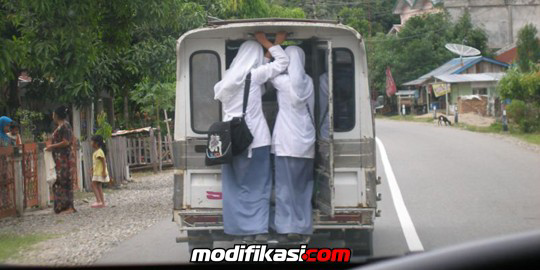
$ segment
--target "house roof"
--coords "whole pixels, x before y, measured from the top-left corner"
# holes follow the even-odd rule
[[[415,0],[398,0],[394,6],[393,13],[394,14],[400,14],[400,12],[399,11],[405,7],[403,6],[408,6],[413,9],[415,9],[416,4],[417,4],[421,1]],[[433,6],[434,6],[439,3],[443,2],[443,0],[430,0]]]
[[[428,73],[423,75],[416,79],[405,83],[402,85],[409,86],[420,85],[424,83],[431,78],[440,75],[455,74],[459,74],[478,63],[484,61],[499,65],[506,67],[508,66],[508,64],[489,58],[481,56],[476,56],[472,57],[463,57],[463,66],[460,58],[454,58],[442,65]]]
[[[499,61],[504,62],[510,64],[516,60],[517,60],[517,50],[516,46],[512,47],[513,48],[502,50],[504,49],[499,50],[496,54],[497,54],[496,59]]]
[[[113,137],[118,136],[120,136],[132,134],[137,134],[141,133],[150,132],[151,127],[143,127],[145,128],[141,128],[129,130],[119,130],[113,133],[112,134]]]
[[[488,82],[499,81],[506,73],[479,73],[477,74],[449,74],[439,75],[433,76],[439,80],[448,83],[453,83],[476,82]]]

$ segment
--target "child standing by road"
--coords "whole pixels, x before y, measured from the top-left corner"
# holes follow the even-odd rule
[[[91,205],[92,208],[101,208],[105,207],[104,197],[102,187],[102,183],[108,183],[109,179],[105,156],[106,148],[104,141],[102,136],[98,135],[94,135],[91,139],[94,151],[93,156],[93,172],[92,185],[93,191],[96,197],[96,202]]]

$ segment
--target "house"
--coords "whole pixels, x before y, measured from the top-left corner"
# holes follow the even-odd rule
[[[444,0],[444,8],[450,15],[453,20],[457,20],[467,11],[469,12],[473,25],[484,29],[488,36],[488,46],[491,48],[502,48],[517,41],[518,30],[530,22],[538,28],[540,28],[540,0],[528,0],[524,1],[516,0]]]
[[[396,92],[397,102],[397,107],[399,114],[406,114],[407,109],[412,110],[414,111],[419,92],[418,90],[399,90]],[[405,112],[402,110],[405,109]]]
[[[482,56],[454,58],[428,73],[423,75],[416,79],[402,84],[414,89],[418,89],[420,93],[417,101],[417,105],[428,111],[433,108],[440,109],[446,109],[448,115],[450,107],[458,105],[461,97],[473,95],[485,96],[487,101],[486,110],[481,114],[494,115],[497,108],[495,107],[498,97],[498,93],[496,87],[498,82],[504,75],[505,71],[509,65],[506,63]]]
[[[412,17],[424,14],[440,12],[442,10],[438,8],[437,9],[436,5],[443,2],[443,0],[398,0],[395,5],[393,10],[393,14],[399,14],[401,20],[400,24],[396,24],[390,29],[389,34],[397,34],[409,19]]]
[[[515,42],[513,43],[508,45],[502,48],[495,52],[496,57],[495,58],[496,60],[507,63],[507,64],[511,64],[517,60],[517,47]]]

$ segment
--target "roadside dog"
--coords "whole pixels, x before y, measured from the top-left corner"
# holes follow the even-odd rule
[[[444,115],[440,115],[438,118],[438,126],[441,126],[443,122],[446,125],[444,126],[448,126],[448,125],[452,126],[452,124],[449,119],[445,116]]]

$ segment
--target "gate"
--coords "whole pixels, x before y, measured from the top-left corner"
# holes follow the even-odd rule
[[[14,151],[13,147],[0,147],[0,218],[16,215],[15,198],[15,191],[14,158]]]
[[[24,202],[25,208],[33,207],[39,205],[38,186],[38,171],[37,167],[38,163],[37,147],[37,143],[29,143],[23,145],[23,149],[22,166],[24,182]]]

